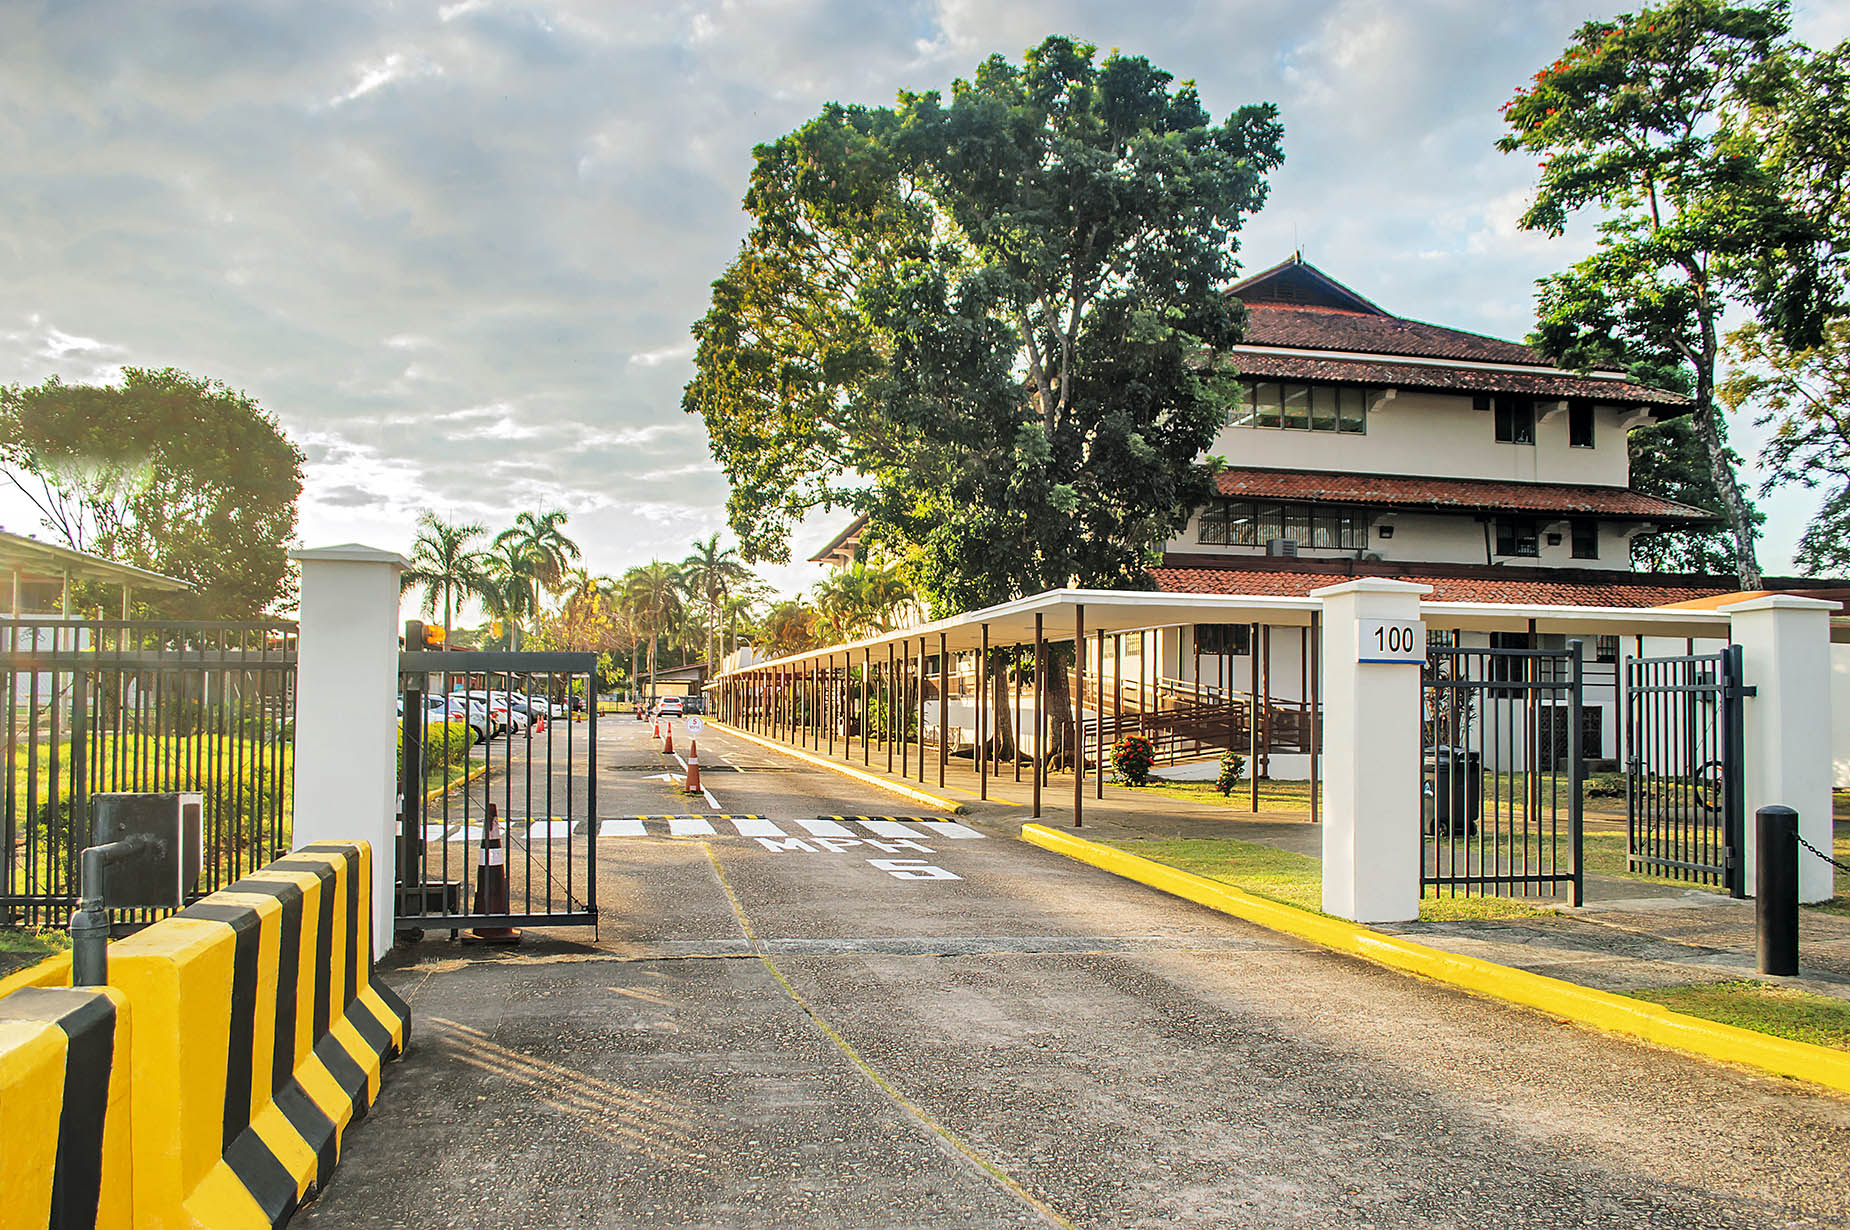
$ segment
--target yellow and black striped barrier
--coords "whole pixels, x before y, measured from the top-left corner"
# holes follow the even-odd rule
[[[116,1183],[104,1178],[95,1218],[51,1225],[273,1227],[285,1224],[306,1196],[330,1179],[347,1129],[365,1115],[379,1092],[383,1061],[401,1053],[409,1037],[409,1013],[402,1001],[371,978],[370,848],[363,843],[308,845],[109,948],[109,988],[94,990],[21,989],[0,999],[0,1117],[8,1123],[59,1122],[58,1161],[75,1149],[87,1161],[71,1175],[119,1173]],[[95,1081],[57,1084],[27,1065],[50,1062],[51,1045],[10,1020],[28,1009],[51,1012],[47,995],[111,1007],[113,1061],[102,1070],[110,1109],[118,1106],[117,1081],[122,1081],[120,1121],[97,1117]],[[31,1196],[9,1147],[0,1154],[0,1230],[11,1230],[15,1205]],[[116,1200],[133,1211],[119,1221],[107,1220]],[[6,1044],[14,1039],[23,1057],[13,1060]],[[48,1225],[42,1216],[17,1224]],[[76,1033],[66,1049],[76,1060]]]
[[[0,999],[0,1119],[7,1136],[0,1148],[0,1230],[75,1230],[128,1228],[136,1224],[132,1202],[129,1031],[122,993],[110,988],[73,990],[30,987]]]
[[[850,822],[861,823],[872,822],[925,823],[932,822],[943,823],[951,817],[938,815],[930,816],[912,815],[898,816],[867,816],[855,815],[851,816],[829,815],[816,818],[841,823]]]

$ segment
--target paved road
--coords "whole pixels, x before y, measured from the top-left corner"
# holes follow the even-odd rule
[[[602,929],[489,953],[428,941],[386,975],[413,1005],[416,1039],[324,1196],[300,1221],[315,1226],[1487,1226],[1765,1226],[1850,1224],[1850,1101],[1590,1033],[1380,970],[1154,893],[986,830],[983,836],[845,822],[846,837],[799,821],[917,809],[731,738],[702,739],[702,760],[746,769],[708,774],[720,813],[764,815],[784,836],[751,836],[720,820],[709,837],[673,837],[649,821],[640,837],[600,840]],[[643,775],[652,755],[633,723],[605,724],[600,815],[692,813],[679,794]]]

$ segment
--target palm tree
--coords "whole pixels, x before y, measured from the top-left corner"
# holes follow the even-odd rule
[[[724,601],[728,594],[751,579],[752,575],[733,547],[720,548],[720,535],[716,532],[705,540],[695,540],[692,553],[683,561],[682,570],[686,586],[695,597],[704,602],[709,624],[707,643],[707,659],[710,671],[716,669],[717,643]]]
[[[520,621],[538,612],[536,585],[541,563],[523,542],[504,533],[495,538],[493,548],[484,554],[483,569],[487,582],[481,594],[491,614],[506,624],[509,648],[518,649]]]
[[[649,643],[650,698],[654,699],[659,638],[683,612],[681,572],[675,564],[652,560],[649,564],[631,569],[625,576],[624,591],[627,600],[641,621],[641,628],[647,631]]]
[[[435,614],[440,599],[446,645],[451,632],[454,613],[460,601],[472,596],[483,596],[488,584],[483,572],[483,554],[469,548],[470,541],[486,532],[481,523],[446,523],[426,509],[421,513],[411,555],[411,566],[401,574],[401,593],[422,585],[424,592],[421,610],[426,614]]]
[[[816,647],[816,610],[798,599],[780,601],[768,611],[761,622],[761,632],[770,652],[776,657]]]
[[[873,566],[858,561],[846,567],[839,568],[815,587],[815,606],[819,616],[839,640],[895,630],[917,605],[917,596],[893,565]]]
[[[506,542],[515,544],[533,561],[528,580],[535,588],[530,605],[534,611],[538,608],[537,587],[543,586],[550,592],[557,592],[570,566],[580,558],[580,548],[561,530],[568,516],[562,509],[542,513],[520,512],[512,526],[495,537],[494,545],[501,548]]]

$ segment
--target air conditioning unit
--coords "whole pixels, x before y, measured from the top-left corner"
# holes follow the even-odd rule
[[[1280,537],[1268,539],[1266,547],[1268,556],[1294,557],[1298,555],[1298,542],[1293,539]]]

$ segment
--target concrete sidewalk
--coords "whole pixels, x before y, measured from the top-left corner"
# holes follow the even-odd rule
[[[1588,874],[1584,906],[1531,917],[1380,925],[1378,929],[1438,947],[1611,992],[1762,977],[1755,972],[1755,903],[1673,882]],[[1303,811],[1265,810],[1255,815],[1243,807],[1197,803],[1152,791],[1105,783],[1102,800],[1089,774],[1083,802],[1083,837],[1112,844],[1147,839],[1235,838],[1315,858],[1321,855],[1321,831]],[[1032,816],[1031,769],[1025,763],[1018,783],[1012,766],[988,780],[986,801],[968,758],[950,757],[941,789],[935,757],[928,756],[923,782],[914,761],[907,776],[886,773],[884,752],[877,746],[864,767],[856,745],[848,756],[838,743],[834,760],[856,770],[960,803],[972,821],[1011,835]],[[1850,1001],[1850,916],[1808,908],[1801,911],[1801,977],[1767,981]],[[1042,823],[1065,829],[1073,820],[1072,774],[1056,773],[1042,790]],[[828,760],[826,748],[799,750]],[[1837,820],[1840,835],[1850,822]]]

